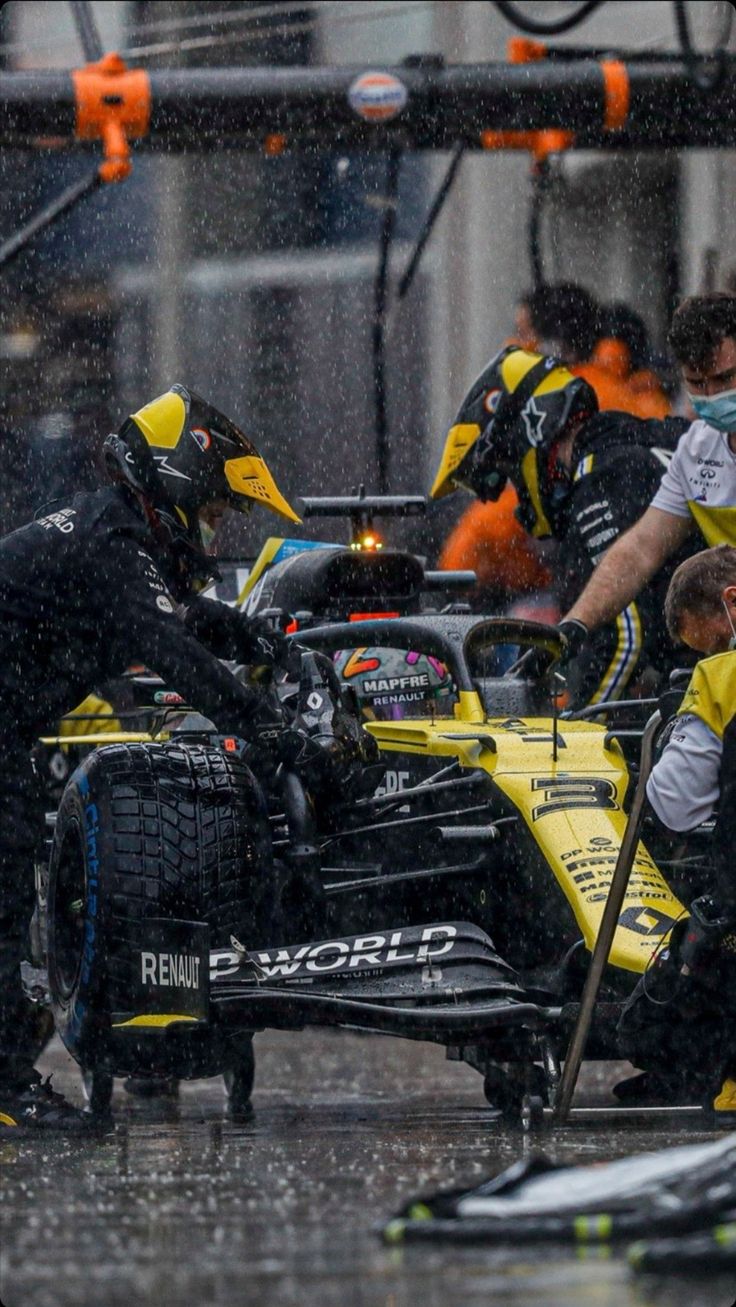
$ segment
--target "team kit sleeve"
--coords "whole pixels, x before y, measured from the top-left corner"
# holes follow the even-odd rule
[[[244,662],[251,661],[252,656],[260,652],[257,638],[266,627],[266,622],[247,618],[243,612],[218,600],[204,597],[197,597],[185,606],[184,623],[189,632],[219,658]]]
[[[698,716],[692,713],[678,715],[673,732],[651,774],[647,783],[647,796],[656,815],[662,823],[672,831],[681,832],[692,830],[711,816],[719,795],[719,776],[722,753],[722,739]]]
[[[687,481],[684,469],[684,448],[688,433],[686,432],[681,438],[662,476],[651,502],[652,507],[679,517],[690,518]]]
[[[615,542],[643,513],[659,478],[660,467],[649,453],[635,464],[633,451],[622,452],[612,457],[593,455],[587,470],[584,461],[578,471],[572,499],[570,528],[579,569],[578,586],[582,589],[602,557]],[[648,625],[654,618],[651,599],[645,591],[613,620],[599,628],[592,636],[570,672],[571,706],[609,701],[621,697],[636,671],[642,652]]]
[[[168,686],[222,729],[238,733],[238,727],[245,729],[258,700],[258,692],[240,684],[221,662],[187,628],[155,562],[137,543],[125,537],[117,537],[108,542],[106,561],[116,603],[112,619],[112,635],[119,650],[122,663],[141,662],[160,676]]]
[[[640,518],[647,508],[660,482],[662,465],[651,451],[635,448],[623,448],[608,456],[605,452],[590,457],[590,471],[583,470],[588,460],[584,459],[575,476],[571,509],[571,528],[575,533],[580,551],[587,560],[589,573],[593,570],[613,543]]]
[[[724,736],[736,713],[736,652],[731,651],[702,660],[695,667],[671,736],[658,763],[654,767],[647,786],[647,794],[656,814],[664,824],[674,831],[690,830],[710,817],[720,794]]]
[[[574,710],[585,705],[611,701],[622,697],[637,668],[643,648],[644,626],[640,605],[633,601],[614,621],[605,624],[592,633],[582,651],[572,664],[568,673],[569,707]]]

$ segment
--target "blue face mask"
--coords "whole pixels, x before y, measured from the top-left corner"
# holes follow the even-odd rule
[[[727,433],[736,431],[736,389],[705,397],[693,396],[688,391],[688,398],[697,416],[718,430]]]

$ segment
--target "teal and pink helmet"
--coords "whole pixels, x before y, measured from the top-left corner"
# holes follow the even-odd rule
[[[396,648],[360,647],[339,651],[335,656],[335,665],[343,683],[354,688],[362,708],[375,719],[391,720],[409,717],[452,716],[457,697],[453,680],[445,664],[432,655]]]

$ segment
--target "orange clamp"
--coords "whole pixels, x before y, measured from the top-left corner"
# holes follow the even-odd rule
[[[287,146],[287,136],[281,133],[271,133],[266,136],[263,145],[263,150],[265,155],[271,157],[275,157],[283,154]]]
[[[509,38],[507,45],[507,60],[513,64],[519,64],[539,61],[547,57],[548,49],[545,44],[526,37],[516,37]]]
[[[529,131],[485,131],[481,133],[481,145],[486,149],[525,149],[530,151],[537,163],[544,161],[549,155],[570,148],[574,143],[574,133],[560,129],[540,129]],[[604,59],[600,63],[604,87],[604,103],[603,126],[608,131],[620,130],[625,124],[630,110],[630,78],[625,63],[616,59]],[[547,58],[548,50],[543,43],[521,37],[511,37],[507,45],[507,56],[510,63],[517,64],[536,62]]]
[[[563,129],[551,128],[521,131],[507,130],[487,130],[482,132],[480,138],[482,148],[489,150],[525,150],[531,153],[536,164],[543,163],[551,154],[558,153],[572,147],[575,139],[574,133]],[[511,64],[521,64],[541,61],[547,57],[548,49],[545,44],[523,37],[511,37],[507,44],[507,58]]]
[[[76,136],[83,140],[102,140],[104,157],[98,171],[103,182],[112,183],[124,180],[131,171],[129,140],[143,137],[148,131],[151,107],[150,78],[144,70],[128,70],[123,60],[118,54],[110,52],[97,62],[72,72],[76,103]]]
[[[628,71],[623,62],[614,59],[600,61],[604,84],[604,127],[608,130],[619,130],[626,122],[630,105],[630,81]]]
[[[480,137],[482,148],[489,150],[517,149],[530,151],[536,163],[543,162],[551,154],[563,151],[571,147],[574,142],[574,133],[559,129],[542,129],[526,131],[499,131],[487,130],[482,132]]]

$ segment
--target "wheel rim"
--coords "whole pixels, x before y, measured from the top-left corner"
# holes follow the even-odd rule
[[[53,953],[55,961],[56,980],[62,997],[68,999],[73,992],[78,979],[83,955],[84,935],[84,906],[86,902],[86,874],[81,833],[78,824],[73,822],[64,835],[58,862],[53,929]]]

